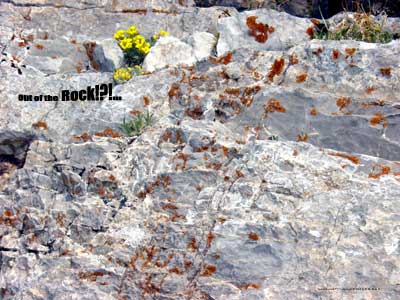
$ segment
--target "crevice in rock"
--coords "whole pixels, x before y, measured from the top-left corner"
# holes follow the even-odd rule
[[[31,143],[34,139],[34,137],[32,134],[24,132],[6,131],[4,132],[0,132],[0,176],[6,173],[10,173],[16,169],[23,168],[28,150]]]

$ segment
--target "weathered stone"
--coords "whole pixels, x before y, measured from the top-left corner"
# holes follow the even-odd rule
[[[194,8],[182,1],[93,1],[80,3],[17,0],[0,3],[0,42],[2,53],[0,84],[0,299],[54,299],[258,299],[332,299],[363,298],[395,300],[399,293],[399,208],[400,187],[399,42],[372,44],[353,41],[311,41],[305,32],[312,21],[265,10],[239,13],[231,8]],[[169,30],[174,37],[162,38],[145,60],[156,71],[136,76],[126,83],[114,86],[113,95],[122,97],[122,101],[19,101],[18,95],[59,95],[61,90],[79,90],[97,84],[112,82],[112,71],[121,55],[112,52],[119,45],[111,38],[114,31],[133,24],[148,36],[160,29]],[[154,114],[153,124],[145,128],[140,136],[124,137],[118,126],[139,112]],[[253,15],[275,27],[265,44],[257,43],[246,27],[246,18]],[[53,66],[47,59],[55,52],[64,61],[85,57],[85,66],[81,71]],[[214,37],[218,35],[222,57],[211,57]],[[43,42],[45,53],[33,45]],[[123,12],[124,8],[139,11]]]

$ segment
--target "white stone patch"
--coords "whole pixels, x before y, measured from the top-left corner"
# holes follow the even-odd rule
[[[137,247],[143,240],[145,236],[145,232],[141,229],[136,226],[134,227],[124,227],[117,231],[113,233],[114,238],[124,239],[126,244],[132,247]]]

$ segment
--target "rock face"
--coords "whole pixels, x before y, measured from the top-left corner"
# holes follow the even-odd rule
[[[351,41],[311,41],[306,31],[313,25],[312,21],[265,9],[241,12],[225,7],[196,8],[192,1],[13,1],[0,3],[0,45],[2,52],[0,80],[0,299],[44,300],[49,299],[235,299],[398,299],[400,279],[399,213],[400,209],[400,45],[398,40],[383,45]],[[61,90],[77,90],[112,81],[112,69],[120,63],[121,55],[111,42],[113,32],[133,23],[147,36],[162,28],[171,32],[172,37],[163,38],[152,49],[145,62],[148,72],[114,88],[113,94],[123,97],[121,101],[18,101],[18,95],[59,95]],[[137,137],[123,137],[117,127],[133,112],[154,112],[155,123]],[[389,19],[390,29],[398,29],[399,19]]]

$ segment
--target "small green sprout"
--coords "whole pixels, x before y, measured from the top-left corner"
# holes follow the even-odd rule
[[[141,113],[136,114],[128,123],[124,117],[123,122],[118,128],[122,131],[121,132],[130,137],[134,136],[138,136],[142,134],[145,129],[145,128],[149,127],[154,124],[154,114],[147,111],[145,114]]]

